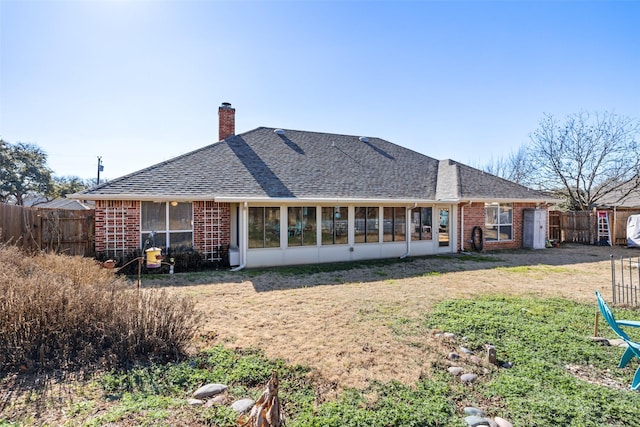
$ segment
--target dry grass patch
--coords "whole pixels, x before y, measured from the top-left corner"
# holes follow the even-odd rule
[[[0,247],[0,373],[48,371],[56,369],[71,369],[83,371],[94,368],[121,366],[143,359],[171,360],[184,353],[193,336],[195,321],[192,300],[160,290],[140,290],[109,270],[101,268],[91,259],[50,254],[27,256],[13,247]]]

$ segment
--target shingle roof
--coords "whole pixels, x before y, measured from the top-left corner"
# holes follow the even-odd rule
[[[480,198],[543,200],[547,198],[542,194],[450,160],[440,161],[379,138],[360,138],[356,136],[289,130],[280,135],[272,128],[260,127],[152,166],[76,194],[73,198],[90,199],[173,199],[192,200],[235,199],[296,199],[409,200],[450,200]]]

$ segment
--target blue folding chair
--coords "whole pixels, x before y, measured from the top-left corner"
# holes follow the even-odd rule
[[[640,343],[633,342],[620,326],[636,327],[640,327],[640,321],[624,320],[616,320],[612,312],[598,291],[595,291],[600,311],[609,325],[620,338],[626,342],[627,348],[622,356],[618,366],[620,368],[624,368],[635,355],[640,361]],[[630,388],[633,390],[640,390],[640,367],[638,367],[635,374]]]

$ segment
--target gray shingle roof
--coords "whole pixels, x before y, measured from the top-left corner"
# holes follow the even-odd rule
[[[273,128],[261,127],[149,167],[74,195],[82,199],[180,199],[184,200],[296,198],[300,199],[407,200],[448,200],[497,197],[503,199],[546,199],[542,194],[450,160],[440,161],[379,138],[361,138],[353,136],[290,130],[278,135]]]

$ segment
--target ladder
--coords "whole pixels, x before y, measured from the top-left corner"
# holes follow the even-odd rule
[[[610,230],[609,223],[608,212],[604,211],[597,211],[597,245],[605,246],[606,245],[611,246]]]

